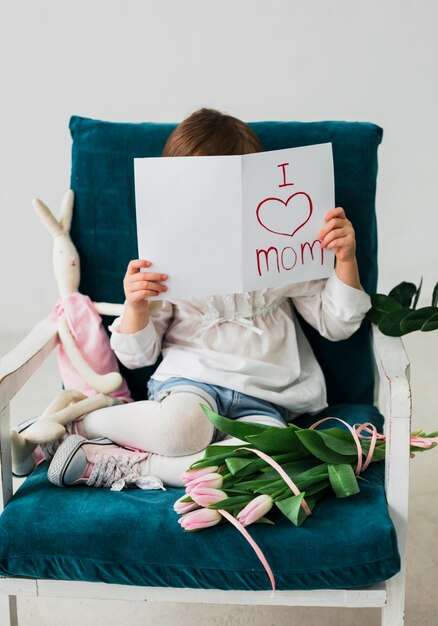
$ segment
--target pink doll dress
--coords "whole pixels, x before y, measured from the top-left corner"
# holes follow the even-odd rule
[[[109,339],[103,327],[101,318],[89,297],[80,293],[76,292],[57,302],[52,311],[51,320],[56,322],[60,319],[65,319],[76,344],[87,363],[100,375],[112,372],[119,372],[119,366],[115,354],[111,348]],[[90,397],[99,393],[88,385],[73,366],[67,356],[63,344],[59,343],[58,362],[63,384],[66,389],[75,389]],[[133,401],[128,387],[124,379],[122,385],[110,395],[126,403]]]

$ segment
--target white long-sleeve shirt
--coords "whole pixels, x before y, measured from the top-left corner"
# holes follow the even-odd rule
[[[315,413],[327,407],[326,388],[323,373],[297,320],[294,309],[324,337],[335,341],[347,338],[357,330],[370,305],[370,297],[361,289],[356,289],[342,282],[334,271],[330,278],[248,293],[179,300],[172,303],[166,300],[158,312],[151,314],[149,322],[145,328],[133,334],[119,333],[120,317],[109,327],[112,332],[111,345],[120,361],[130,369],[154,364],[161,351],[163,359],[152,377],[158,380],[165,380],[171,377],[181,377],[229,388],[286,407],[292,416],[306,412]]]

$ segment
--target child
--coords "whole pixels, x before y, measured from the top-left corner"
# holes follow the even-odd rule
[[[335,250],[336,268],[330,278],[248,293],[164,302],[160,310],[149,312],[150,297],[165,298],[167,275],[155,272],[151,261],[139,259],[130,262],[124,279],[125,303],[123,315],[112,324],[111,344],[120,361],[130,369],[153,364],[161,352],[164,357],[148,384],[149,400],[92,411],[73,425],[74,435],[67,438],[58,449],[49,469],[49,479],[62,486],[81,484],[110,487],[118,479],[155,475],[171,486],[183,486],[179,477],[197,458],[202,458],[205,447],[220,437],[202,411],[201,403],[233,419],[285,427],[287,421],[304,412],[317,413],[327,406],[324,376],[296,318],[295,309],[323,336],[331,340],[346,339],[357,329],[370,305],[369,297],[361,288],[355,255],[355,233],[342,208],[329,211],[319,234],[322,247]],[[170,136],[162,156],[185,156],[247,154],[263,150],[251,127],[236,118],[208,109],[201,109],[180,123]],[[241,444],[240,440],[232,439],[223,442]]]

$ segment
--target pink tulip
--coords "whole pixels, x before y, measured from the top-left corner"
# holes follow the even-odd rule
[[[198,504],[204,507],[208,507],[209,505],[214,504],[223,500],[228,497],[226,493],[222,490],[213,488],[205,487],[202,485],[197,485],[190,491],[190,495],[193,500]]]
[[[209,474],[202,475],[192,480],[186,484],[186,493],[190,494],[193,489],[197,486],[212,488],[218,488],[222,487],[223,482],[223,478],[220,474],[216,473],[207,473]]]
[[[187,483],[193,480],[198,477],[211,473],[218,471],[218,466],[210,466],[204,468],[188,470],[181,475],[180,478],[183,483]]]
[[[411,436],[410,438],[410,442],[412,446],[424,448],[429,448],[433,447],[433,444],[437,444],[438,442],[438,437],[427,437],[415,436]]]
[[[253,523],[265,515],[273,506],[273,501],[270,495],[263,494],[253,499],[238,513],[237,518],[243,526],[246,526]]]
[[[210,527],[219,523],[222,518],[221,514],[217,511],[205,508],[201,508],[201,509],[187,513],[181,517],[178,521],[184,530],[191,531]]]
[[[174,503],[173,507],[175,512],[179,514],[184,514],[195,509],[199,508],[199,505],[195,502],[182,502],[181,500],[187,497],[186,493],[185,495],[180,498]]]

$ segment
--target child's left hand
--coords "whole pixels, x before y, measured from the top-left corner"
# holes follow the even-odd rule
[[[318,239],[320,239],[322,248],[330,249],[334,249],[337,261],[347,261],[355,257],[356,247],[355,236],[355,232],[351,222],[347,219],[343,208],[337,207],[326,214],[324,218],[326,222],[325,226],[321,229],[318,235]]]

